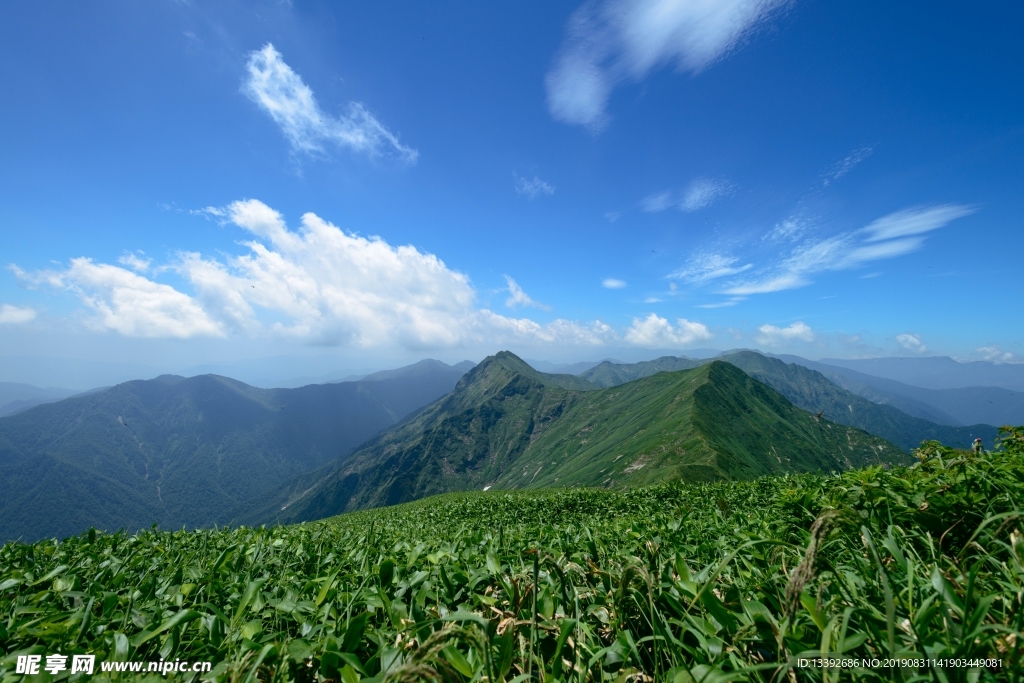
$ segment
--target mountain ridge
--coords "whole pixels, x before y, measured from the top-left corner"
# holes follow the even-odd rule
[[[241,521],[303,521],[351,510],[403,502],[442,492],[486,487],[515,488],[558,485],[631,485],[683,475],[694,480],[753,476],[774,471],[806,471],[813,468],[842,469],[853,463],[902,461],[906,457],[897,447],[862,431],[822,421],[794,407],[784,396],[731,365],[716,361],[688,371],[663,373],[610,389],[569,390],[506,351],[483,361],[461,379],[454,392],[423,410],[416,418],[380,434],[343,461],[292,481],[260,504],[240,512]],[[829,456],[846,448],[853,448],[852,461]],[[757,434],[762,432],[774,435],[770,445]],[[604,416],[591,425],[592,414]],[[743,436],[730,437],[723,428]]]

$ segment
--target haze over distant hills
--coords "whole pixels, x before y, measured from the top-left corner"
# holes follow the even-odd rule
[[[399,503],[442,492],[486,488],[524,488],[550,486],[617,486],[680,478],[692,481],[726,478],[746,478],[774,472],[831,471],[877,462],[906,462],[906,455],[894,446],[859,429],[843,427],[800,410],[775,391],[726,362],[710,362],[687,372],[660,373],[609,389],[600,389],[581,380],[567,389],[564,380],[540,373],[507,351],[488,358],[461,379],[454,392],[405,423],[388,430],[339,463],[289,482],[274,495],[262,500],[245,516],[251,521],[296,521],[314,519],[354,509]]]
[[[106,390],[40,406],[0,420],[0,540],[70,535],[93,526],[101,529],[136,528],[156,522],[165,527],[200,526],[228,522],[231,508],[263,493],[300,472],[313,470],[343,455],[368,438],[452,390],[466,368],[456,369],[435,361],[425,361],[388,377],[369,381],[316,385],[293,389],[259,389],[228,378],[210,375],[187,378],[167,375],[151,380],[126,382]]]
[[[38,387],[28,384],[8,382],[0,382],[0,417],[14,414],[40,404],[56,401],[78,393],[77,391],[71,389],[54,387]]]
[[[837,359],[823,358],[819,362],[928,389],[944,389],[989,386],[1001,387],[1017,391],[1024,391],[1024,363],[997,363],[989,361],[960,362],[945,356],[928,357],[900,357],[861,359]]]
[[[890,405],[911,415],[942,424],[959,425],[986,423],[995,425],[1024,424],[1024,391],[997,386],[972,386],[938,389],[925,388],[835,365],[811,361],[796,356],[780,355],[779,359],[816,370],[847,390],[876,403]],[[1016,366],[1005,364],[983,364],[973,369],[981,371],[965,377],[964,381],[982,382],[992,378],[992,370],[1003,370],[1010,374],[1009,379],[1003,378],[1005,382],[1012,385]]]

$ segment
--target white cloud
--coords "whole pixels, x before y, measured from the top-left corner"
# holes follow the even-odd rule
[[[701,177],[693,180],[684,192],[682,200],[679,205],[681,210],[688,212],[693,212],[709,206],[716,200],[732,191],[732,185],[725,181]]]
[[[943,205],[938,207],[905,209],[878,219],[863,229],[822,239],[808,240],[797,246],[784,258],[775,265],[765,269],[751,280],[734,282],[723,290],[724,294],[747,295],[780,291],[805,286],[812,282],[811,276],[820,272],[850,269],[879,260],[898,257],[916,251],[922,247],[926,238],[923,233],[942,227],[954,219],[973,213],[974,208],[958,205]]]
[[[701,284],[717,278],[735,275],[746,271],[753,267],[751,263],[740,266],[735,265],[740,260],[736,257],[717,253],[703,252],[692,255],[686,265],[671,273],[668,277],[682,280],[692,284]]]
[[[609,289],[619,289],[623,288],[627,286],[626,282],[622,280],[613,278],[607,278],[602,281],[602,287]]]
[[[781,328],[768,324],[763,325],[758,328],[760,335],[755,339],[759,344],[770,346],[781,346],[788,342],[796,341],[811,342],[814,340],[814,334],[811,328],[801,321],[793,323],[787,327]]]
[[[650,296],[645,299],[644,302],[650,304],[655,303],[659,303],[663,302],[663,300],[659,298],[654,296]]]
[[[705,325],[682,318],[678,319],[676,326],[671,325],[668,320],[652,313],[643,319],[634,318],[631,326],[625,335],[625,341],[639,346],[650,347],[667,347],[684,346],[700,341],[705,341],[712,338],[712,334]]]
[[[640,207],[642,211],[650,213],[660,212],[670,207],[673,203],[672,195],[670,191],[666,191],[646,196],[640,203]]]
[[[740,296],[747,296],[757,294],[771,293],[804,286],[810,282],[797,273],[785,273],[776,276],[756,281],[731,286],[723,290],[723,293]]]
[[[89,327],[137,337],[257,336],[286,337],[313,344],[420,349],[486,344],[536,344],[601,345],[621,339],[614,329],[599,320],[588,323],[559,319],[543,325],[526,318],[510,318],[476,306],[476,293],[467,276],[447,267],[438,257],[409,246],[392,246],[379,237],[364,237],[344,231],[311,213],[303,215],[299,231],[290,230],[280,214],[258,200],[243,200],[206,215],[220,216],[249,233],[252,238],[241,243],[247,252],[217,258],[182,251],[171,265],[151,269],[157,276],[173,272],[185,279],[195,293],[189,294],[119,266],[95,263],[89,258],[74,258],[67,268],[27,273],[12,265],[14,274],[28,286],[48,286],[76,293],[92,314],[85,321]],[[533,301],[509,278],[511,298],[520,305]],[[28,314],[15,308],[2,309],[12,322]]]
[[[873,242],[922,234],[942,227],[954,220],[974,213],[975,209],[968,206],[947,204],[938,206],[909,208],[890,214],[871,223],[861,231],[869,235],[866,241]]]
[[[35,310],[30,307],[19,307],[8,304],[0,305],[0,324],[21,324],[29,322],[36,318],[37,314]]]
[[[373,156],[390,154],[405,162],[414,163],[419,155],[417,151],[401,143],[397,136],[385,127],[362,103],[350,102],[345,115],[333,116],[323,111],[317,102],[312,91],[284,61],[272,44],[268,43],[262,48],[251,53],[247,65],[248,76],[242,90],[276,122],[295,151],[310,154],[323,154],[325,142]]]
[[[522,177],[514,173],[515,187],[516,193],[522,195],[532,200],[541,195],[553,195],[555,191],[555,187],[535,176],[531,179]]]
[[[608,212],[604,214],[605,219],[612,223],[614,223],[622,216],[622,212],[616,211],[611,211],[613,212]]]
[[[855,150],[834,166],[825,174],[824,185],[828,186],[832,181],[837,180],[847,174],[851,169],[872,154],[874,148],[870,146],[865,146]]]
[[[746,297],[738,296],[723,301],[711,303],[697,305],[698,308],[711,309],[730,307],[734,306],[746,299]]]
[[[1024,362],[1024,358],[1014,353],[1004,351],[998,346],[989,346],[987,347],[981,347],[975,350],[986,360],[997,363],[1019,363]]]
[[[13,269],[18,278],[30,286],[47,285],[75,293],[94,314],[86,323],[94,329],[115,331],[126,336],[188,338],[198,336],[224,336],[223,326],[207,314],[196,300],[166,284],[160,284],[123,268],[107,264],[98,264],[87,258],[74,258],[66,270],[58,271],[52,270],[27,273],[17,268]]]
[[[533,300],[518,284],[514,279],[507,275],[504,275],[510,295],[504,304],[511,309],[520,306],[534,307],[550,311],[551,307]]]
[[[566,38],[545,80],[549,110],[554,118],[563,122],[601,128],[606,122],[605,110],[611,91],[622,82],[643,80],[652,69],[672,63],[678,70],[697,73],[725,55],[736,46],[785,1],[776,0],[604,0],[585,4],[572,15],[568,25]]]
[[[129,252],[125,252],[122,256],[118,258],[118,262],[139,273],[145,272],[151,264],[152,260],[144,256],[142,251],[135,253]]]
[[[928,351],[927,347],[922,341],[919,335],[908,333],[903,333],[896,335],[896,342],[904,349],[913,353],[919,354]]]
[[[770,232],[765,235],[764,240],[775,242],[790,242],[795,241],[800,238],[810,230],[812,225],[808,220],[793,216],[777,224]]]

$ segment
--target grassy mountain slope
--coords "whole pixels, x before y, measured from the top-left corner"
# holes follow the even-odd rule
[[[485,488],[517,488],[572,485],[631,485],[676,478],[699,481],[726,478],[745,478],[773,472],[838,470],[873,462],[901,461],[905,456],[894,446],[863,432],[820,421],[794,407],[784,397],[730,365],[716,362],[690,371],[660,374],[611,389],[581,392],[562,389],[549,376],[538,373],[511,353],[503,352],[485,360],[461,380],[455,391],[406,423],[379,436],[329,472],[318,472],[298,479],[249,514],[250,521],[294,521],[318,518],[348,510],[395,504],[443,492]]]
[[[664,356],[653,360],[635,363],[623,364],[606,361],[580,374],[581,377],[603,388],[613,387],[661,372],[671,372],[695,368],[710,361],[668,356]]]
[[[845,389],[821,373],[802,364],[789,363],[751,351],[739,351],[721,355],[717,359],[733,364],[748,374],[773,388],[798,407],[816,414],[824,410],[823,416],[837,423],[862,429],[885,439],[908,451],[926,440],[937,440],[960,447],[968,447],[975,437],[981,437],[988,444],[993,443],[997,431],[994,426],[983,424],[955,427],[909,415],[892,405],[880,405]],[[669,356],[642,363],[620,364],[605,362],[580,375],[593,383],[606,387],[615,386],[660,372],[695,367],[712,361],[678,358]],[[940,417],[943,413],[936,409],[934,413]]]
[[[961,426],[963,422],[935,406],[913,398],[899,391],[899,387],[911,387],[898,382],[865,374],[857,371],[808,360],[798,356],[786,355],[772,356],[787,363],[799,365],[819,372],[828,379],[843,388],[876,404],[890,405],[912,416],[924,419],[939,424]]]
[[[958,427],[939,424],[908,415],[892,406],[876,404],[842,388],[818,372],[799,365],[791,364],[750,351],[741,351],[723,356],[720,359],[731,363],[780,392],[796,405],[815,414],[822,410],[824,417],[839,423],[859,428],[883,438],[909,451],[925,440],[937,440],[957,447],[968,447],[975,437],[981,437],[988,446],[992,445],[998,431],[994,426],[980,424]]]
[[[20,655],[46,653],[95,654],[97,672],[116,661],[213,662],[203,680],[308,683],[315,681],[562,681],[716,682],[849,681],[1019,682],[1023,666],[1021,595],[1024,590],[1024,428],[1005,437],[1003,450],[981,456],[932,445],[911,468],[868,468],[831,476],[805,475],[695,484],[673,483],[625,490],[577,489],[452,494],[295,526],[81,535],[61,542],[9,543],[0,548],[0,681],[53,680],[16,673]],[[98,674],[96,681],[162,681],[166,675]],[[848,660],[846,668],[816,669],[798,660],[816,658],[822,656]],[[866,661],[899,658],[900,668],[869,667]],[[199,680],[186,672],[170,680]]]
[[[163,526],[199,526],[230,520],[231,511],[241,502],[267,493],[297,473],[312,471],[343,455],[368,438],[453,389],[456,378],[449,373],[438,378],[401,378],[265,390],[212,374],[187,379],[168,375],[153,380],[128,382],[104,391],[40,406],[0,420],[0,539],[70,535],[92,526],[102,529],[137,528],[157,522]]]

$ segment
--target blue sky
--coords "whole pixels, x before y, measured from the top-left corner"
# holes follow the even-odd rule
[[[262,359],[286,374],[317,368],[371,368],[426,356],[477,359],[502,348],[550,360],[599,359],[619,350],[753,347],[811,357],[941,354],[963,359],[1024,360],[1019,258],[1024,200],[1023,48],[1016,34],[1024,15],[1019,3],[998,3],[981,12],[959,3],[837,3],[761,0],[603,0],[587,3],[166,2],[6,3],[0,7],[0,226],[3,248],[0,287],[0,379],[57,381],[38,368],[90,364],[131,372],[172,371]]]

